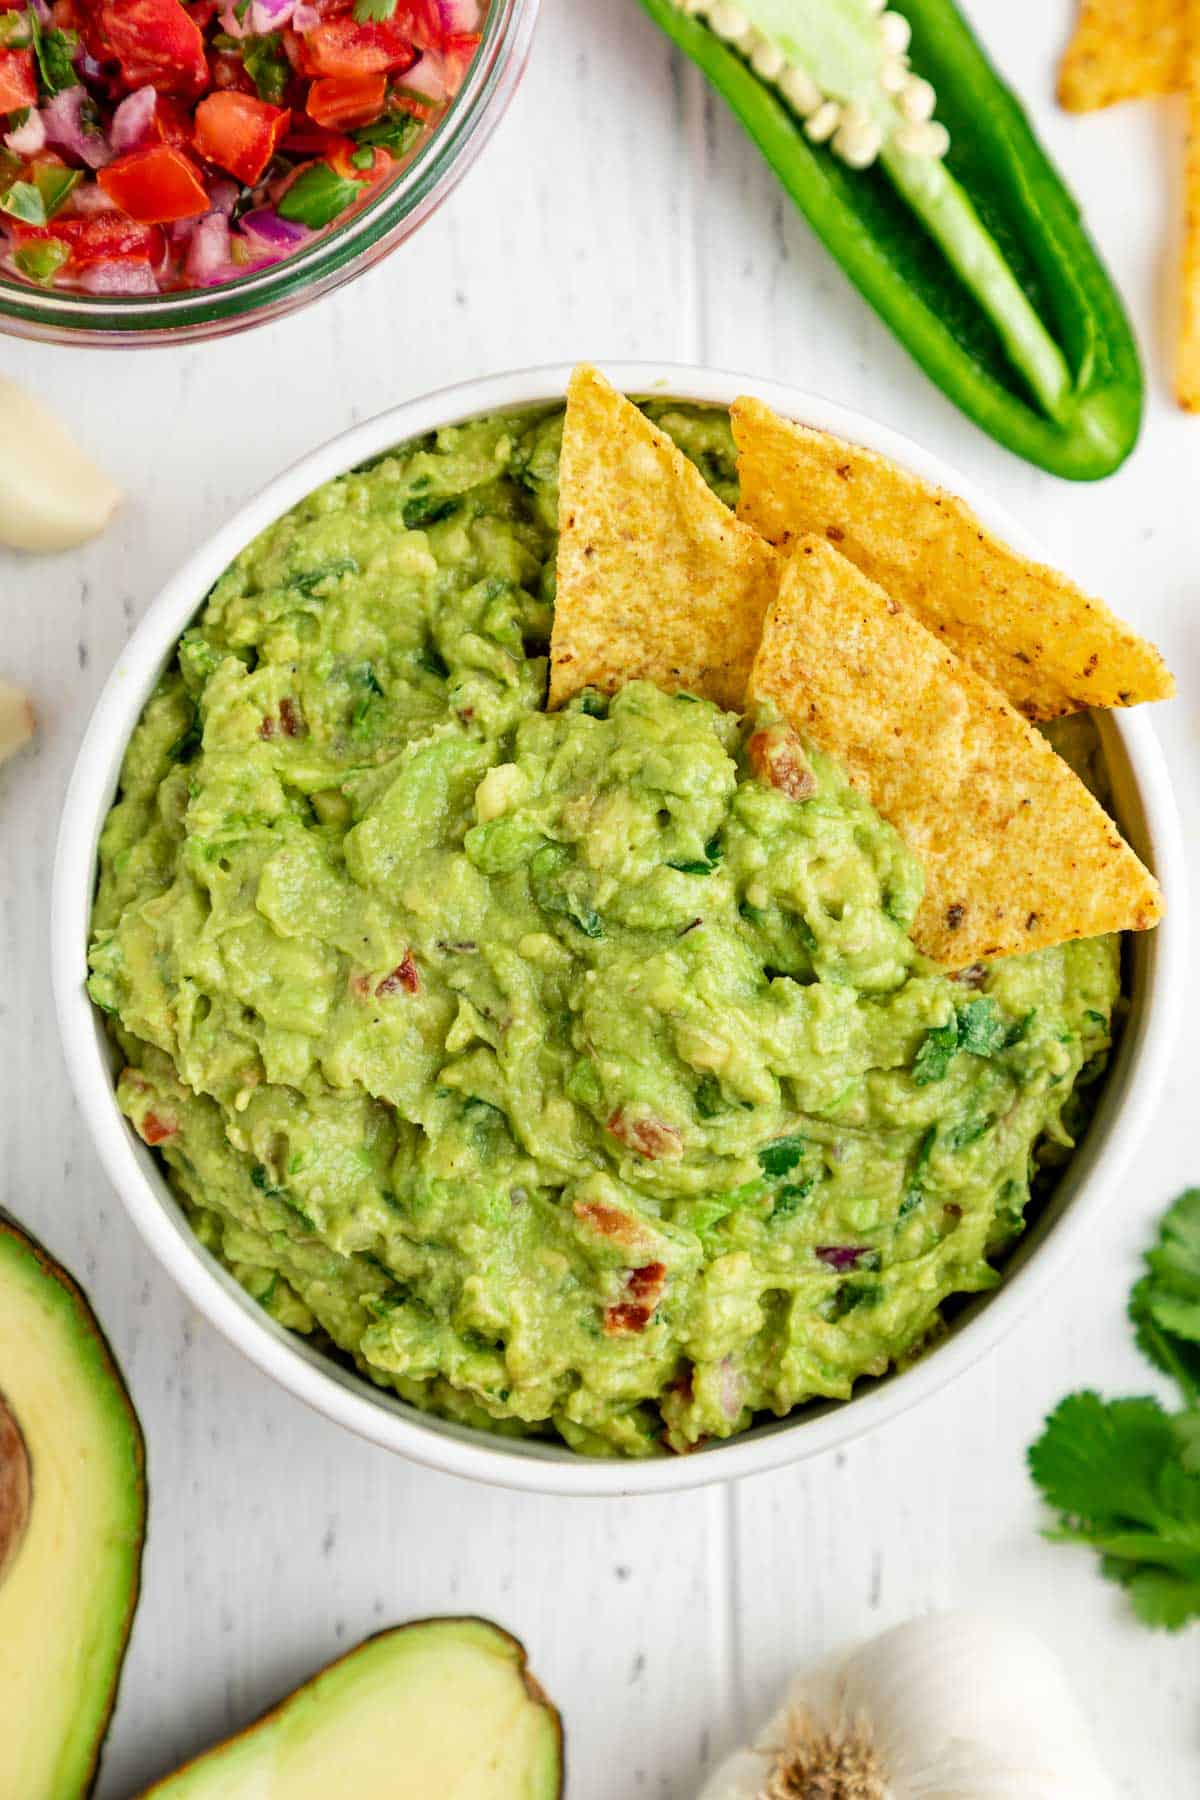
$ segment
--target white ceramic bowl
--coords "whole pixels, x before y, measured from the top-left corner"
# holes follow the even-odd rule
[[[389,447],[443,424],[563,397],[569,369],[557,366],[468,383],[396,407],[332,440],[274,479],[177,573],[146,612],[101,694],[70,783],[58,843],[52,910],[52,968],[63,1043],[76,1094],[108,1174],[147,1244],[195,1305],[256,1364],[295,1395],[367,1439],[443,1471],[519,1489],[571,1494],[628,1494],[683,1489],[764,1470],[841,1445],[929,1395],[998,1343],[1084,1248],[1106,1199],[1117,1189],[1160,1093],[1183,981],[1185,909],[1179,827],[1163,761],[1147,716],[1138,712],[1100,718],[1120,824],[1167,891],[1166,922],[1132,943],[1132,1009],[1096,1115],[1052,1199],[1008,1259],[1003,1285],[965,1305],[940,1347],[905,1371],[863,1386],[850,1402],[820,1404],[689,1455],[631,1462],[584,1458],[551,1444],[514,1442],[420,1414],[335,1363],[271,1321],[195,1239],[157,1165],[116,1108],[110,1047],[85,990],[85,956],[99,832],[113,797],[123,752],[148,695],[214,580],[252,538],[316,487]],[[608,367],[610,378],[624,390],[720,404],[751,392],[782,413],[865,444],[964,496],[988,525],[1026,553],[1041,554],[1020,526],[928,452],[865,418],[787,387],[726,373],[675,366],[634,364]]]

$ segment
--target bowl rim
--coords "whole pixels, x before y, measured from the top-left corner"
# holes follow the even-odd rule
[[[64,801],[54,865],[50,924],[52,981],[63,1048],[73,1090],[106,1173],[145,1243],[199,1311],[252,1362],[297,1398],[362,1437],[442,1472],[519,1490],[581,1496],[675,1492],[765,1471],[842,1446],[932,1395],[994,1348],[1071,1263],[1094,1216],[1119,1185],[1161,1093],[1181,1008],[1186,960],[1186,901],[1183,843],[1166,765],[1149,720],[1137,712],[1107,715],[1108,730],[1128,762],[1144,843],[1167,901],[1165,920],[1138,943],[1140,1003],[1128,1024],[1105,1097],[1069,1169],[1086,1165],[1042,1239],[1017,1252],[1003,1283],[980,1300],[932,1352],[851,1398],[758,1427],[684,1457],[621,1460],[583,1457],[561,1446],[506,1439],[456,1425],[407,1407],[274,1324],[198,1243],[148,1152],[118,1112],[97,1014],[83,986],[98,837],[129,736],[159,673],[218,575],[253,537],[322,483],[408,439],[488,412],[561,402],[572,367],[563,363],[470,380],[401,403],[329,439],[271,479],[179,568],[150,604],[104,684],[82,742]],[[753,393],[779,412],[873,449],[962,497],[991,529],[1025,554],[1048,560],[1030,532],[941,458],[889,427],[800,388],[717,369],[665,363],[620,361],[600,365],[617,388],[645,397],[727,405],[740,394]]]

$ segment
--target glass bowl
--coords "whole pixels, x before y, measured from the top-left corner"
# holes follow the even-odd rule
[[[351,218],[320,234],[286,260],[219,286],[141,296],[113,296],[41,289],[0,274],[0,331],[49,342],[95,346],[163,345],[233,333],[282,316],[345,283],[389,254],[430,216],[472,164],[514,94],[530,50],[540,0],[491,0],[478,51],[457,96],[405,168]]]

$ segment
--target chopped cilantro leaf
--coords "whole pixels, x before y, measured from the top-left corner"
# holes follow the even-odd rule
[[[811,1193],[815,1185],[815,1176],[808,1176],[797,1182],[784,1184],[777,1190],[769,1221],[775,1224],[793,1216],[798,1212],[803,1202]]]
[[[420,529],[444,520],[456,511],[460,503],[459,496],[411,498],[403,507],[402,516],[406,529]]]
[[[701,1119],[708,1119],[722,1115],[728,1111],[718,1079],[710,1073],[705,1073],[697,1085],[695,1100],[696,1112]]]
[[[960,1048],[970,1054],[982,1057],[990,1057],[1005,1046],[1008,1029],[1001,1016],[996,1001],[989,996],[981,996],[963,1005],[958,1012],[958,1042]]]
[[[39,77],[39,84],[45,95],[50,96],[78,84],[78,78],[73,63],[73,58],[78,48],[79,39],[76,31],[44,27],[33,7],[27,7],[26,14]]]
[[[312,595],[317,587],[325,581],[340,578],[343,574],[359,574],[359,564],[354,558],[341,557],[307,570],[288,575],[288,583],[305,595]]]
[[[918,1051],[913,1068],[913,1078],[916,1085],[923,1086],[942,1080],[946,1076],[951,1061],[958,1048],[959,1036],[958,1018],[956,1014],[947,1024],[929,1029]]]
[[[357,144],[366,148],[381,147],[397,160],[407,153],[421,133],[421,122],[412,114],[405,111],[393,111],[352,134]],[[371,161],[367,161],[366,167],[371,167]]]
[[[805,1139],[798,1135],[779,1138],[759,1148],[758,1159],[764,1174],[771,1178],[778,1178],[787,1174],[799,1164],[804,1153]]]

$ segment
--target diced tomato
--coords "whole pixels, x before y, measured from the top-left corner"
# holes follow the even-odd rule
[[[173,1117],[161,1116],[152,1110],[146,1110],[138,1127],[139,1133],[147,1145],[156,1146],[166,1141],[177,1134],[179,1129],[178,1122]]]
[[[53,0],[50,10],[52,27],[56,29],[82,31],[86,23],[76,0]]]
[[[748,759],[758,779],[795,800],[807,799],[817,792],[817,782],[799,735],[788,726],[773,725],[754,732],[746,745]]]
[[[196,97],[208,88],[210,78],[201,28],[178,0],[103,0],[96,19],[103,50],[118,63],[123,85],[130,91],[150,83],[160,92]]]
[[[288,155],[333,161],[339,156],[350,157],[358,147],[352,138],[319,125],[303,114],[294,112],[290,129],[282,141],[282,148]]]
[[[402,990],[410,994],[419,993],[421,984],[419,974],[410,950],[406,950],[405,956],[399,964],[377,984],[375,991],[377,996],[384,997]]]
[[[168,95],[158,94],[156,102],[153,130],[161,141],[178,149],[190,149],[192,142],[192,129],[190,112],[181,101]]]
[[[667,1269],[663,1263],[655,1262],[629,1271],[626,1277],[625,1292],[626,1298],[607,1307],[604,1316],[604,1331],[610,1336],[642,1331],[651,1320],[661,1300],[666,1284]]]
[[[0,115],[37,105],[38,93],[33,53],[31,49],[0,50]]]
[[[382,72],[404,73],[418,61],[418,51],[394,20],[359,22],[351,18],[338,18],[317,26],[303,37],[303,68],[311,75],[347,78]]]
[[[683,1154],[682,1135],[678,1128],[652,1116],[630,1115],[619,1107],[607,1120],[606,1129],[614,1138],[648,1160],[678,1158]]]
[[[208,195],[195,166],[179,151],[164,143],[142,148],[114,160],[99,171],[97,178],[100,186],[127,217],[146,224],[162,224],[198,216],[209,209]]]
[[[66,243],[70,250],[70,267],[76,272],[100,263],[131,261],[159,263],[164,251],[163,235],[157,227],[139,223],[115,213],[101,213],[82,218],[57,217],[48,225],[35,227],[24,225],[15,220],[6,220],[6,227],[16,243],[54,239]]]
[[[448,90],[452,93],[457,92],[480,44],[480,35],[476,33],[458,33],[449,35],[445,40],[442,52]]]
[[[291,123],[291,109],[275,107],[255,97],[230,91],[209,94],[197,106],[194,117],[194,142],[199,153],[246,184],[252,186],[260,179]]]
[[[257,95],[256,85],[247,71],[241,53],[232,51],[221,51],[210,56],[211,87],[217,91],[235,90],[251,95]]]
[[[357,77],[321,77],[311,82],[306,103],[306,112],[319,124],[332,128],[350,128],[366,125],[380,117],[386,100],[387,76],[384,71]]]

